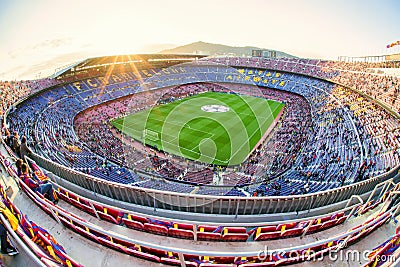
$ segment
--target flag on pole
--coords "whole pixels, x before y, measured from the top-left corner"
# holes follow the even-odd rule
[[[394,46],[399,45],[400,45],[400,41],[395,41],[397,42],[394,42],[390,44],[389,44],[385,47],[390,48]]]

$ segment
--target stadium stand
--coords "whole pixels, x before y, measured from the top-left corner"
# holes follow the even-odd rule
[[[29,160],[32,170],[40,176],[49,177],[61,200],[60,204],[54,205],[19,181],[21,188],[31,200],[59,223],[90,240],[125,254],[164,264],[181,266],[277,266],[312,260],[317,257],[342,248],[341,244],[355,245],[364,237],[394,220],[398,209],[396,177],[399,163],[398,146],[398,117],[395,113],[399,80],[392,77],[364,73],[375,64],[345,64],[319,60],[297,59],[207,58],[177,67],[159,65],[134,72],[129,68],[122,68],[109,77],[105,77],[110,58],[92,59],[97,64],[104,63],[104,69],[77,71],[77,75],[68,72],[63,78],[32,83],[28,88],[22,83],[3,83],[8,92],[18,92],[12,98],[6,95],[3,107],[8,133],[14,132],[27,136],[34,151]],[[120,116],[206,92],[234,93],[277,100],[286,103],[284,113],[266,140],[257,147],[241,166],[229,167],[213,166],[172,156],[131,139],[112,127],[111,120]],[[243,251],[203,251],[185,247],[165,246],[120,234],[127,230],[137,231],[166,240],[175,239],[181,242],[223,242],[228,245],[253,242],[254,247]],[[216,209],[221,214],[240,216],[247,215],[299,212],[320,209],[321,213],[313,216],[303,212],[298,219],[275,220],[249,223],[213,222],[209,213]],[[366,266],[381,266],[381,255],[397,255],[397,234],[373,250]],[[256,247],[287,238],[296,245],[269,253],[261,261]],[[81,266],[59,249],[52,254],[51,249],[41,260],[51,267],[54,260],[65,266]],[[198,213],[205,217],[205,221],[193,221],[157,216],[157,211],[170,210],[176,212]],[[135,198],[129,202],[152,208],[154,214],[137,212],[120,207],[120,201],[125,197]],[[217,201],[209,211],[206,205],[192,207],[181,200],[208,201],[208,195]],[[12,161],[2,155],[1,161],[11,176],[18,180]],[[78,192],[64,186],[75,182],[84,189],[93,188],[96,200],[82,190]],[[42,232],[37,237],[47,249],[52,244]],[[350,205],[354,195],[361,195],[368,201]],[[347,202],[346,208],[331,207],[331,212],[326,211],[329,204]],[[276,205],[256,206],[258,201],[276,201]],[[16,152],[5,146],[9,154],[14,158]],[[30,235],[29,220],[23,220],[28,227],[25,234]],[[223,181],[222,187],[214,183],[217,177]],[[86,220],[85,214],[92,215],[93,220]],[[10,201],[9,209],[18,210]],[[108,223],[117,226],[109,231]],[[144,193],[138,199],[135,194],[140,192]],[[374,195],[379,185],[384,187]],[[9,135],[4,138],[4,144],[10,139]],[[23,101],[12,106],[19,98]],[[135,193],[126,194],[128,188]]]
[[[248,190],[250,194],[271,195],[283,195],[321,191],[364,179],[372,173],[376,175],[385,171],[387,164],[381,160],[390,162],[392,167],[398,162],[397,154],[385,156],[376,155],[372,158],[363,158],[364,154],[360,147],[365,146],[358,132],[363,130],[363,124],[358,122],[359,118],[351,114],[352,109],[348,110],[346,106],[351,104],[345,102],[335,110],[331,108],[333,100],[323,94],[316,98],[319,92],[331,93],[335,98],[336,89],[330,84],[291,74],[251,69],[237,69],[245,83],[248,76],[262,85],[302,95],[311,103],[313,109],[318,115],[314,116],[314,140],[327,139],[318,146],[308,141],[308,148],[300,146],[299,138],[305,142],[305,137],[313,134],[305,132],[296,136],[292,142],[285,143],[286,148],[279,146],[279,140],[273,139],[254,153],[244,165],[242,177],[235,185],[247,184],[252,181],[261,181],[259,174],[269,173],[272,177],[281,176],[277,182],[279,190],[273,189],[269,183],[263,184],[257,188]],[[163,94],[162,90],[148,98],[146,93],[138,93],[119,100],[105,103],[96,108],[92,108],[76,118],[78,137],[73,130],[74,117],[79,111],[114,98],[113,94],[124,88],[124,95],[134,92],[133,88],[125,88],[127,82],[113,84],[109,83],[103,88],[99,88],[101,79],[92,78],[69,87],[63,86],[50,92],[44,92],[36,102],[45,106],[35,106],[35,110],[45,110],[38,117],[47,123],[36,123],[37,132],[31,137],[45,156],[57,162],[103,179],[125,183],[134,183],[140,179],[122,166],[127,166],[124,153],[133,149],[124,149],[109,122],[119,114],[126,114],[129,107],[137,111],[153,104],[152,99],[157,99]],[[191,182],[182,174],[187,173],[190,167],[180,167],[166,159],[159,161],[158,157],[146,155],[149,160],[142,161],[146,154],[144,150],[136,150],[130,160],[139,159],[129,164],[135,166],[140,161],[148,164],[140,166],[164,177]],[[223,91],[232,77],[226,74],[227,70],[210,67],[184,66],[179,79],[185,79],[193,73],[223,73],[222,79],[225,84],[219,85],[198,84],[195,90],[192,85],[180,88],[181,92],[175,95],[191,95],[209,90],[216,91]],[[261,154],[264,150],[269,152],[272,145],[283,154],[275,154],[271,163],[264,164],[271,167],[267,170],[251,158],[266,158]],[[32,128],[24,124],[24,118],[32,115],[22,107],[14,114],[9,115],[20,121],[15,124],[24,129]],[[292,123],[283,121],[279,130],[287,133],[291,132],[297,119],[292,117]],[[234,85],[230,90],[237,93],[252,94],[252,89],[242,85]],[[283,120],[290,120],[290,113],[300,116],[300,112],[287,107],[288,113]],[[272,98],[274,90],[262,89],[253,91],[257,93],[261,92]],[[304,131],[311,122],[306,119],[300,127]],[[151,82],[156,83],[164,79],[155,75]],[[387,149],[373,149],[372,152],[387,153]],[[118,165],[104,159],[105,155],[109,155]],[[275,173],[283,169],[289,169],[283,176]],[[70,92],[79,92],[76,97],[66,97]],[[282,93],[279,100],[290,103]],[[211,177],[204,181],[197,184],[206,184],[212,181]],[[313,181],[314,176],[329,183]],[[72,114],[59,118],[60,110],[64,110],[63,114]],[[368,168],[358,174],[363,163]],[[303,155],[295,156],[301,148]],[[397,128],[396,121],[392,121],[393,128]],[[326,121],[332,121],[331,126],[327,127]],[[309,110],[305,101],[303,110]],[[49,102],[49,98],[52,103],[49,107],[44,108]],[[103,164],[92,164],[93,160]],[[329,131],[318,130],[317,126]],[[122,77],[113,80],[124,81]],[[353,98],[360,98],[353,92]],[[343,147],[338,151],[332,148]],[[234,175],[227,173],[226,178]],[[317,92],[312,88],[321,88]],[[337,141],[330,139],[337,136]],[[16,128],[18,132],[27,133]],[[100,94],[102,97],[92,97]],[[273,138],[279,138],[277,133]],[[370,170],[373,164],[375,169]],[[81,120],[85,123],[80,125]],[[354,128],[357,123],[358,129]],[[87,145],[91,150],[87,150]],[[51,151],[61,151],[56,153]],[[340,174],[337,178],[336,173]]]

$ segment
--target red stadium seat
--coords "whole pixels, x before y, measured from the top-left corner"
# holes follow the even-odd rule
[[[214,226],[200,225],[197,230],[197,238],[198,240],[211,241],[221,241],[221,233],[213,231],[217,230],[218,226]]]
[[[58,189],[59,191],[59,195],[61,199],[67,202],[71,203],[70,198],[66,195],[64,190],[60,188]]]
[[[276,228],[276,226],[263,226],[265,227],[260,227],[262,232],[273,232],[277,231]]]
[[[122,221],[125,226],[129,228],[137,230],[144,231],[144,225],[141,221],[135,220],[133,216],[132,215],[128,215],[128,218],[122,218]],[[146,221],[147,223],[147,220]]]
[[[133,250],[128,254],[130,254],[137,257],[152,261],[160,263],[161,261],[160,257],[146,253],[134,250]]]
[[[135,248],[133,249],[126,249],[128,250],[128,254],[144,259],[160,263],[161,261],[160,257],[156,255],[150,253],[146,251],[142,251],[142,248],[139,246],[135,246]],[[144,247],[143,249],[145,249]]]
[[[337,219],[332,219],[334,220],[325,221],[327,222],[322,223],[320,230],[324,230],[332,227],[337,224],[338,219],[337,221]]]
[[[60,193],[65,195],[65,196],[71,200],[75,200],[79,202],[79,199],[75,194],[65,190],[61,189],[60,188]]]
[[[166,226],[162,225],[147,223],[145,223],[144,226],[144,230],[151,233],[161,235],[163,235],[167,236],[168,234],[168,228]]]
[[[272,226],[268,226],[264,227],[258,227],[254,234],[254,241],[261,241],[266,240],[277,239],[281,237],[281,231],[275,231],[276,227]]]
[[[302,228],[291,228],[293,229],[285,230],[281,233],[281,237],[288,237],[299,236],[303,233],[304,229]]]
[[[83,266],[70,257],[65,253],[60,250],[57,250],[55,249],[53,250],[56,256],[60,258],[66,258],[71,264],[71,266]],[[39,237],[41,241],[45,243],[46,246],[48,246],[52,247],[50,240],[43,234],[41,233],[43,232],[38,232],[38,239]],[[64,263],[66,265],[67,265],[65,261]]]
[[[283,224],[279,224],[276,228],[276,231],[281,231],[283,229],[287,230],[295,227],[297,224],[296,222],[292,222],[292,223]]]
[[[337,221],[336,225],[338,225],[344,223],[347,218],[347,216],[343,216],[345,217],[340,217]]]
[[[312,223],[312,224],[309,228],[307,232],[307,234],[313,233],[319,231],[321,227],[322,223],[322,219],[315,219]]]
[[[68,202],[79,209],[84,211],[94,216],[95,216],[95,212],[87,201],[83,199],[79,199],[75,194],[68,192],[63,189],[59,188],[59,192],[60,198]]]
[[[71,204],[81,210],[85,209],[82,207],[83,206],[80,202],[75,199],[71,198],[69,198]]]
[[[94,216],[95,216],[95,211],[92,207],[85,204],[81,204],[81,209],[90,214]]]
[[[176,255],[175,257],[171,256],[171,258],[169,257],[162,257],[161,259],[161,263],[167,264],[170,265],[178,266],[182,266],[182,265],[178,257]],[[185,259],[185,265],[189,267],[197,267],[200,265],[196,262],[192,261],[186,261]]]
[[[317,225],[314,224],[310,226],[307,232],[307,234],[314,233],[314,232],[318,232],[320,230],[321,226],[321,224],[317,224]]]
[[[179,223],[174,223],[177,224],[179,229],[182,229],[189,230],[193,231],[193,224]]]
[[[122,250],[125,253],[130,254],[132,249],[133,251],[135,248],[135,244],[128,241],[127,241],[117,238],[114,237],[111,241],[119,245],[117,246],[122,246],[118,248],[118,250]]]
[[[174,223],[174,227],[169,228],[168,233],[169,236],[180,238],[189,239],[194,239],[193,225],[189,224],[184,224]]]
[[[148,220],[146,217],[145,217],[137,215],[132,214],[128,214],[128,219],[140,222],[143,224],[149,221]]]
[[[97,240],[102,244],[106,246],[114,249],[118,251],[120,251],[127,254],[128,253],[127,248],[128,247],[122,246],[124,245],[118,243],[114,241],[114,239],[109,236],[105,235],[98,236],[98,233],[94,234],[97,235]],[[92,232],[94,231],[92,230],[91,230]],[[118,241],[117,238],[116,241]]]
[[[121,211],[111,207],[108,207],[107,209],[107,213],[115,218],[116,218],[117,221],[121,219],[123,217],[124,213]]]
[[[224,227],[223,229],[222,240],[225,241],[247,241],[248,237],[248,235],[245,227]]]
[[[79,201],[80,203],[87,206],[91,206],[92,201],[87,200],[83,198],[80,198]]]
[[[99,216],[101,219],[106,220],[115,224],[120,224],[121,220],[121,218],[123,215],[123,213],[119,211],[109,208],[104,207],[102,211],[98,210],[97,212]]]
[[[315,223],[319,221],[317,220],[320,220],[320,223],[323,223],[330,220],[331,218],[332,217],[328,215],[328,216],[321,217],[320,219],[316,219],[315,222]]]
[[[194,261],[194,260],[198,261],[200,260],[200,256],[197,255],[183,254],[185,261]]]
[[[335,217],[337,219],[342,218],[340,217],[344,217],[345,213],[344,212],[340,212],[336,214]]]
[[[62,224],[67,227],[72,228],[71,223],[71,222],[62,216],[59,216],[59,218]]]
[[[212,265],[212,266],[238,266],[235,264],[233,264],[235,260],[235,257],[213,257],[203,256],[202,255],[201,260],[205,262],[199,265],[202,266],[211,266],[211,265],[204,265],[205,264],[216,264],[214,263],[205,263],[208,262],[215,262],[219,263],[216,265]]]
[[[161,258],[162,257],[166,257],[168,256],[168,252],[164,250],[157,249],[148,247],[142,247],[142,251],[146,251],[145,252],[150,254],[155,255]]]

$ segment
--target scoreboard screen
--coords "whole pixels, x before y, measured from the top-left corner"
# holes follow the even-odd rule
[[[252,57],[257,57],[272,58],[276,58],[276,51],[266,50],[252,50]]]
[[[255,57],[262,57],[262,50],[252,50],[252,56]]]

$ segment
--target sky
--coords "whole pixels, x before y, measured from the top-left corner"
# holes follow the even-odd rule
[[[89,57],[120,54],[154,53],[164,49],[199,41],[236,46],[252,46],[283,51],[296,56],[310,58],[336,59],[340,56],[354,56],[379,55],[400,52],[400,46],[389,49],[385,46],[400,39],[399,17],[400,11],[400,0],[232,0],[228,1],[216,0],[191,1],[187,0],[107,0],[0,0],[0,80],[33,79],[53,74],[56,69]]]

